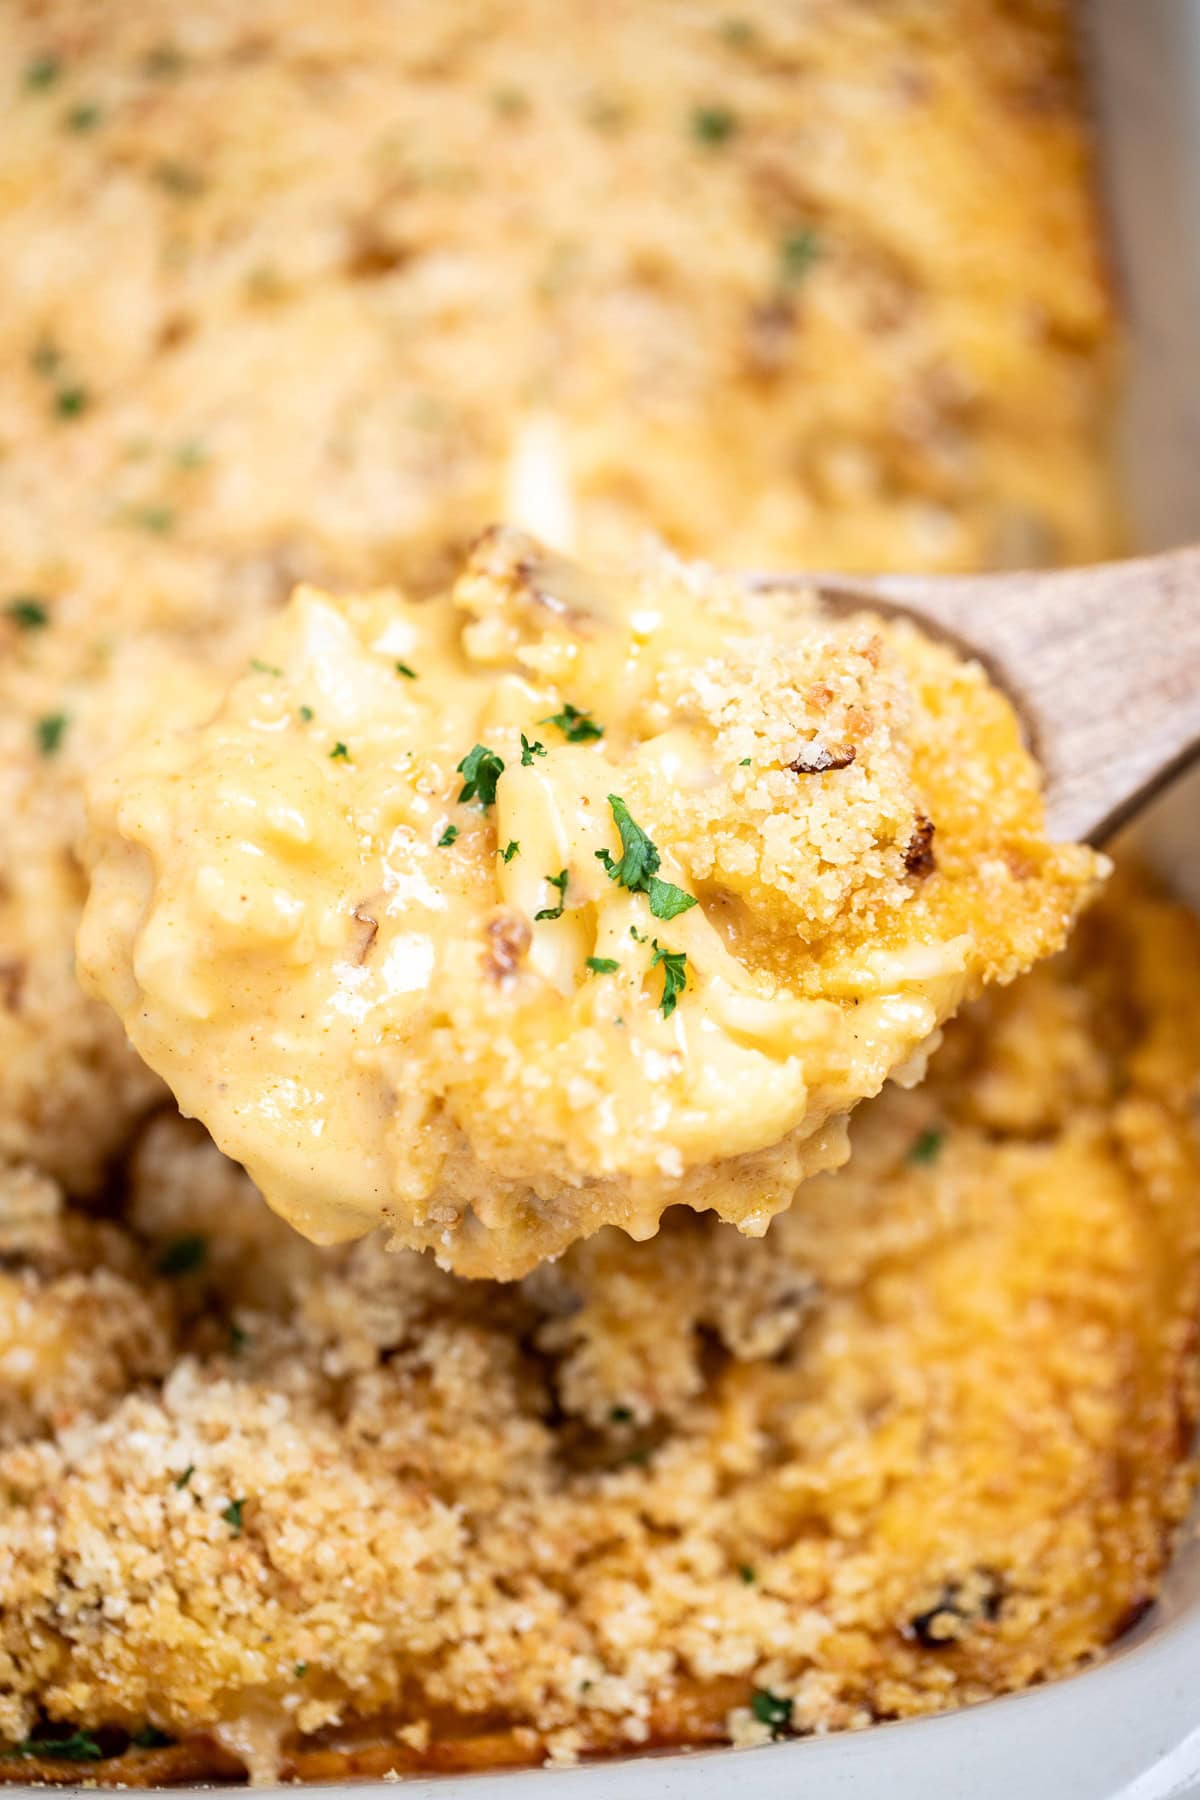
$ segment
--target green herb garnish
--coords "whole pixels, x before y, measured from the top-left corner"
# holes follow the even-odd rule
[[[620,965],[616,959],[596,957],[592,956],[586,959],[586,966],[593,974],[611,974],[617,972]]]
[[[302,1678],[307,1674],[309,1665],[306,1660],[295,1663],[294,1670],[296,1678]]]
[[[105,1753],[93,1735],[85,1731],[76,1731],[62,1739],[33,1735],[6,1751],[4,1755],[14,1758],[37,1758],[75,1762],[91,1762],[105,1759]]]
[[[821,250],[820,239],[810,227],[786,235],[780,247],[780,274],[783,284],[788,287],[798,284],[820,258]]]
[[[249,1334],[236,1322],[232,1322],[229,1331],[229,1344],[230,1354],[239,1355],[249,1342]]]
[[[741,1564],[738,1571],[741,1581],[747,1585],[753,1585],[757,1578],[756,1571],[750,1564]]]
[[[62,72],[62,64],[57,56],[48,53],[37,57],[26,66],[24,77],[24,86],[30,90],[43,90],[53,85],[59,78]]]
[[[181,1491],[187,1487],[195,1470],[195,1465],[189,1464],[181,1474],[174,1482],[174,1486],[177,1491]]]
[[[660,1010],[664,1018],[669,1018],[675,1009],[678,997],[687,989],[686,965],[687,960],[685,952],[672,952],[660,946],[656,938],[653,942],[653,953],[650,966],[652,970],[661,964],[664,972],[664,985],[660,1003]]]
[[[55,397],[54,408],[57,416],[64,419],[78,417],[87,409],[89,398],[87,390],[82,385],[72,385],[59,389]]]
[[[308,704],[303,704],[298,708],[300,718],[303,722],[307,723],[312,721],[315,715],[313,710]]]
[[[746,767],[751,765],[751,757],[742,758],[739,764],[740,767]]]
[[[345,743],[339,740],[335,744],[329,753],[330,759],[334,760],[351,761],[350,754]]]
[[[413,680],[417,679],[417,672],[403,661],[396,661],[394,666],[396,673],[407,679]]]
[[[554,724],[570,742],[577,743],[595,740],[604,736],[604,729],[591,719],[590,709],[579,710],[568,702],[564,702],[562,710],[537,722]]]
[[[250,669],[259,673],[274,677],[282,677],[283,673],[282,668],[265,662],[257,658],[252,658],[249,665]]]
[[[451,823],[445,829],[442,835],[437,842],[437,847],[449,847],[454,843],[459,833],[459,828]]]
[[[148,1723],[132,1735],[130,1741],[133,1746],[143,1749],[152,1749],[168,1747],[174,1744],[176,1740],[153,1725]]]
[[[932,1164],[937,1158],[943,1145],[945,1134],[940,1129],[930,1128],[922,1132],[916,1139],[907,1153],[907,1161],[913,1164],[922,1165]]]
[[[556,907],[539,910],[534,916],[534,922],[559,919],[564,912],[565,896],[568,880],[568,870],[564,868],[557,876],[547,874],[543,878],[559,892],[559,901]]]
[[[518,840],[510,840],[503,850],[497,851],[501,856],[504,863],[507,864],[520,852],[520,845]]]
[[[609,1415],[610,1422],[614,1424],[627,1424],[633,1422],[634,1415],[632,1409],[624,1405],[618,1404],[611,1407]]]
[[[661,860],[657,847],[633,820],[623,798],[610,794],[608,799],[621,839],[623,856],[615,862],[607,849],[594,852],[610,877],[631,891],[647,893],[652,915],[667,921],[697,904],[697,900],[673,884],[661,880],[656,874]]]
[[[497,753],[477,743],[457,766],[457,772],[464,775],[464,784],[458,796],[460,803],[478,799],[481,809],[486,810],[495,802],[497,783],[506,766]]]
[[[49,614],[45,602],[33,596],[16,596],[7,603],[4,611],[22,631],[34,631],[46,627],[49,623]]]
[[[710,146],[721,146],[734,135],[738,127],[737,117],[730,109],[722,106],[711,105],[695,107],[692,112],[690,120],[691,133],[696,140]]]
[[[768,1690],[756,1690],[751,1699],[751,1711],[756,1720],[770,1727],[773,1736],[783,1736],[791,1724],[792,1701],[775,1695]]]
[[[544,745],[539,741],[530,742],[522,731],[521,736],[521,766],[526,767],[531,766],[536,756],[545,757],[547,753]]]
[[[202,1235],[187,1235],[179,1238],[167,1245],[161,1253],[156,1264],[157,1272],[166,1277],[176,1277],[195,1272],[204,1263],[207,1252],[207,1241]]]
[[[233,1500],[223,1511],[220,1516],[230,1526],[232,1535],[236,1537],[241,1535],[243,1527],[243,1520],[242,1516],[244,1507],[247,1503],[245,1497]]]
[[[37,721],[35,727],[36,740],[41,754],[46,757],[54,756],[60,748],[69,723],[68,715],[62,712],[44,716]]]
[[[81,103],[71,108],[64,117],[64,126],[72,132],[83,133],[89,131],[99,124],[102,116],[100,108],[93,103]]]

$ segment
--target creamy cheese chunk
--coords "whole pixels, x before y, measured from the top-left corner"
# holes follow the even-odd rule
[[[609,1222],[646,1238],[672,1203],[711,1210],[759,1235],[807,1176],[845,1160],[847,1112],[891,1077],[916,1080],[942,1021],[988,980],[1006,980],[1060,945],[1101,868],[1090,851],[1045,842],[1036,772],[1009,705],[980,672],[902,622],[826,617],[813,595],[747,591],[726,577],[661,556],[619,574],[591,575],[511,531],[486,533],[448,596],[417,602],[387,590],[340,598],[300,587],[212,718],[139,742],[91,780],[91,891],[78,942],[85,980],[118,1011],[136,1048],[297,1230],[326,1244],[387,1225],[395,1246],[424,1247],[461,1274],[514,1277]]]

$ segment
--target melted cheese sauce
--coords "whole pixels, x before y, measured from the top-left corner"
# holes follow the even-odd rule
[[[1007,978],[1059,943],[1097,873],[1089,853],[1048,847],[1041,834],[1036,778],[1007,706],[980,675],[902,626],[826,620],[807,598],[745,595],[712,573],[671,562],[597,579],[511,532],[485,537],[449,597],[420,603],[386,592],[339,599],[302,587],[212,718],[138,743],[91,782],[92,888],[78,943],[84,977],[119,1013],[136,1048],[300,1232],[326,1244],[389,1224],[395,1245],[425,1247],[462,1274],[515,1276],[609,1222],[645,1238],[671,1203],[707,1208],[759,1235],[805,1176],[845,1159],[845,1115],[892,1073],[914,1079],[942,1021],[987,978]],[[658,849],[657,877],[695,902],[671,917],[645,872],[634,887],[607,872],[622,856],[614,795]],[[504,765],[480,791],[462,798],[475,745]],[[931,819],[936,854],[920,852]]]

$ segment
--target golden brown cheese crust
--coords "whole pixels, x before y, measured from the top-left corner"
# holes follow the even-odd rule
[[[375,1244],[275,1258],[272,1225],[239,1175],[188,1129],[164,1118],[137,1158],[124,1230],[157,1260],[187,1211],[222,1261],[168,1278],[183,1354],[165,1383],[28,1438],[0,1455],[0,1480],[16,1503],[3,1520],[0,1730],[20,1739],[40,1708],[75,1726],[159,1726],[184,1747],[88,1769],[87,1774],[219,1773],[232,1766],[226,1721],[249,1714],[255,1767],[312,1775],[519,1760],[698,1738],[767,1735],[746,1708],[754,1691],[782,1702],[782,1729],[808,1731],[931,1712],[1065,1673],[1096,1653],[1151,1598],[1186,1495],[1200,1245],[1193,1107],[1200,1064],[1200,931],[1181,911],[1130,881],[1085,919],[1068,953],[955,1023],[924,1087],[878,1101],[859,1118],[853,1162],[816,1183],[759,1244],[679,1214],[641,1247],[603,1236],[516,1288],[463,1282]]]
[[[1113,548],[1115,507],[1103,457],[1112,332],[1092,213],[1090,154],[1065,3],[1016,8],[980,0],[804,0],[698,9],[684,0],[612,0],[602,30],[561,0],[405,1],[262,0],[249,17],[241,0],[55,0],[6,9],[0,40],[3,314],[0,320],[0,950],[0,1021],[0,1153],[33,1157],[76,1191],[95,1185],[129,1123],[157,1092],[101,1007],[80,1001],[69,962],[81,887],[74,861],[78,777],[145,713],[174,654],[236,669],[256,620],[305,578],[339,589],[445,580],[464,541],[508,507],[510,476],[531,421],[548,417],[575,487],[584,550],[654,528],[688,554],[793,567],[973,567],[1094,556]],[[51,627],[25,632],[3,611],[9,597],[41,597]],[[40,753],[38,721],[67,718],[56,751]]]

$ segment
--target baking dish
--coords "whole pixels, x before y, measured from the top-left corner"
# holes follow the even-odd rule
[[[786,1791],[799,1779],[802,1766],[809,1787],[834,1792],[865,1783],[869,1791],[896,1791],[908,1757],[924,1792],[938,1774],[937,1757],[949,1758],[941,1767],[942,1785],[954,1791],[964,1785],[955,1770],[986,1755],[982,1730],[968,1738],[962,1727],[980,1723],[1002,1746],[1028,1736],[1033,1724],[1015,1734],[1013,1720],[1033,1718],[1033,1705],[1022,1700],[951,1722],[917,1740],[914,1727],[903,1734],[886,1730],[859,1738],[793,1746],[765,1753],[751,1763],[728,1766],[727,1754],[616,1765],[570,1774],[539,1774],[463,1782],[451,1792],[492,1791],[532,1794],[532,1780],[556,1782],[564,1793],[574,1781],[579,1792],[590,1781],[594,1790],[606,1792],[714,1792],[727,1786],[731,1777],[750,1780],[761,1791],[777,1787]],[[1060,1717],[1047,1723],[1065,1755],[1077,1764],[1079,1741],[1088,1735],[1103,1786],[1079,1791],[1107,1792],[1110,1774],[1121,1781],[1127,1772],[1145,1769],[1146,1743],[1122,1737],[1117,1745]],[[1127,1713],[1144,1721],[1150,1711],[1142,1693],[1112,1698],[1103,1713],[1117,1731]],[[1010,1763],[998,1773],[1006,1793],[1027,1785]],[[1135,1651],[1118,1659],[1104,1674],[1145,1667]],[[1089,1679],[1068,1685],[1077,1698],[1085,1694]],[[1160,1679],[1151,1671],[1145,1678],[1156,1692]],[[1038,1766],[1048,1765],[1049,1752],[1037,1751]],[[1150,1727],[1157,1734],[1165,1729],[1160,1716]],[[1179,1734],[1171,1724],[1165,1730],[1170,1742]],[[1064,1792],[1063,1782],[1056,1779],[1050,1791]],[[1150,1634],[1155,1648],[1166,1640]]]

